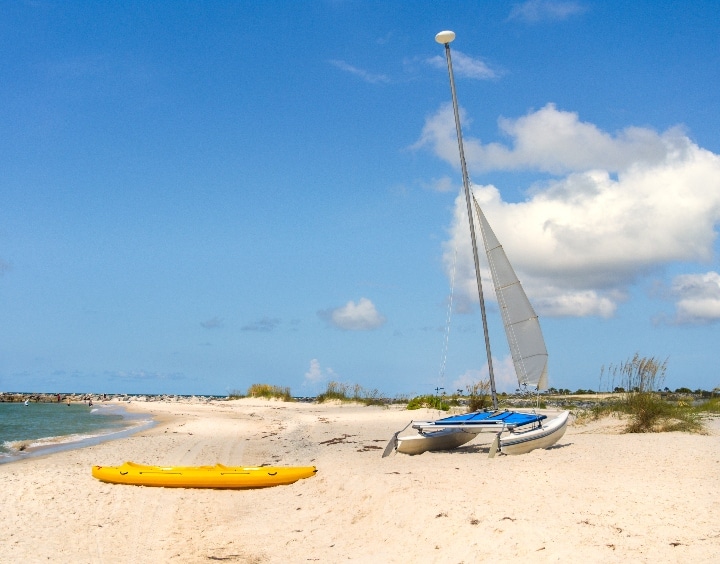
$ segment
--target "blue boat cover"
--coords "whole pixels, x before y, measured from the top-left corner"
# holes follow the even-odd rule
[[[445,426],[449,424],[467,425],[488,423],[493,422],[503,422],[517,427],[537,422],[547,418],[547,416],[538,414],[529,414],[510,411],[495,412],[491,411],[481,411],[448,417],[437,420],[434,423]]]

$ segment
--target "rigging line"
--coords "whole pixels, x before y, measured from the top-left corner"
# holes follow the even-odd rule
[[[455,279],[457,259],[457,239],[455,239],[455,244],[451,274],[450,289],[446,319],[446,323],[443,348],[441,360],[439,376],[440,386],[444,388],[444,381],[449,341],[449,336],[451,327],[452,307],[453,303]]]

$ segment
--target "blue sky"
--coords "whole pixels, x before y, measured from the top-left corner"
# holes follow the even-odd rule
[[[717,234],[720,223],[720,13],[715,2],[602,2],[531,0],[524,2],[371,2],[332,0],[308,2],[63,2],[1,1],[0,7],[0,390],[223,394],[259,382],[291,387],[296,395],[315,394],[331,379],[395,395],[457,389],[487,373],[480,318],[473,296],[469,243],[443,49],[433,37],[446,28],[458,34],[452,47],[468,164],[477,197],[541,317],[550,356],[550,386],[599,389],[602,366],[616,365],[637,353],[668,360],[667,386],[709,389],[719,385],[720,277]],[[500,390],[515,388],[496,305],[490,292],[491,337]],[[456,251],[453,308],[444,370],[447,306]]]

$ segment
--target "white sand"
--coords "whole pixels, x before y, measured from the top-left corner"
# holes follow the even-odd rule
[[[519,456],[488,458],[489,433],[453,452],[380,458],[388,439],[411,419],[433,418],[435,413],[359,406],[335,406],[242,400],[207,404],[157,403],[132,404],[163,418],[156,427],[124,439],[72,451],[0,465],[0,562],[205,562],[221,560],[239,562],[467,562],[718,562],[720,558],[720,425],[713,421],[711,435],[674,434],[619,435],[613,419],[585,426],[572,425],[556,447]],[[257,490],[201,490],[154,488],[105,484],[91,477],[91,465],[118,465],[127,460],[156,465],[203,465],[218,462],[231,465],[317,465],[319,474],[291,485]]]

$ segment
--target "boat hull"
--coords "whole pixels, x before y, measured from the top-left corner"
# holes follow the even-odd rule
[[[230,467],[219,464],[212,466],[184,467],[169,467],[149,466],[128,462],[116,467],[92,466],[92,476],[103,482],[121,484],[166,487],[232,489],[259,488],[291,484],[300,479],[314,476],[317,471],[315,467]]]
[[[499,438],[499,443],[500,453],[511,455],[524,454],[539,448],[547,448],[555,444],[561,439],[565,432],[567,427],[569,412],[565,411],[555,418],[546,423],[541,427],[525,431],[516,431]]]
[[[437,431],[421,433],[417,433],[403,437],[397,437],[397,452],[405,454],[414,455],[421,454],[428,451],[436,451],[451,450],[467,443],[476,437],[477,433],[470,432],[463,430],[450,428],[446,428]]]

